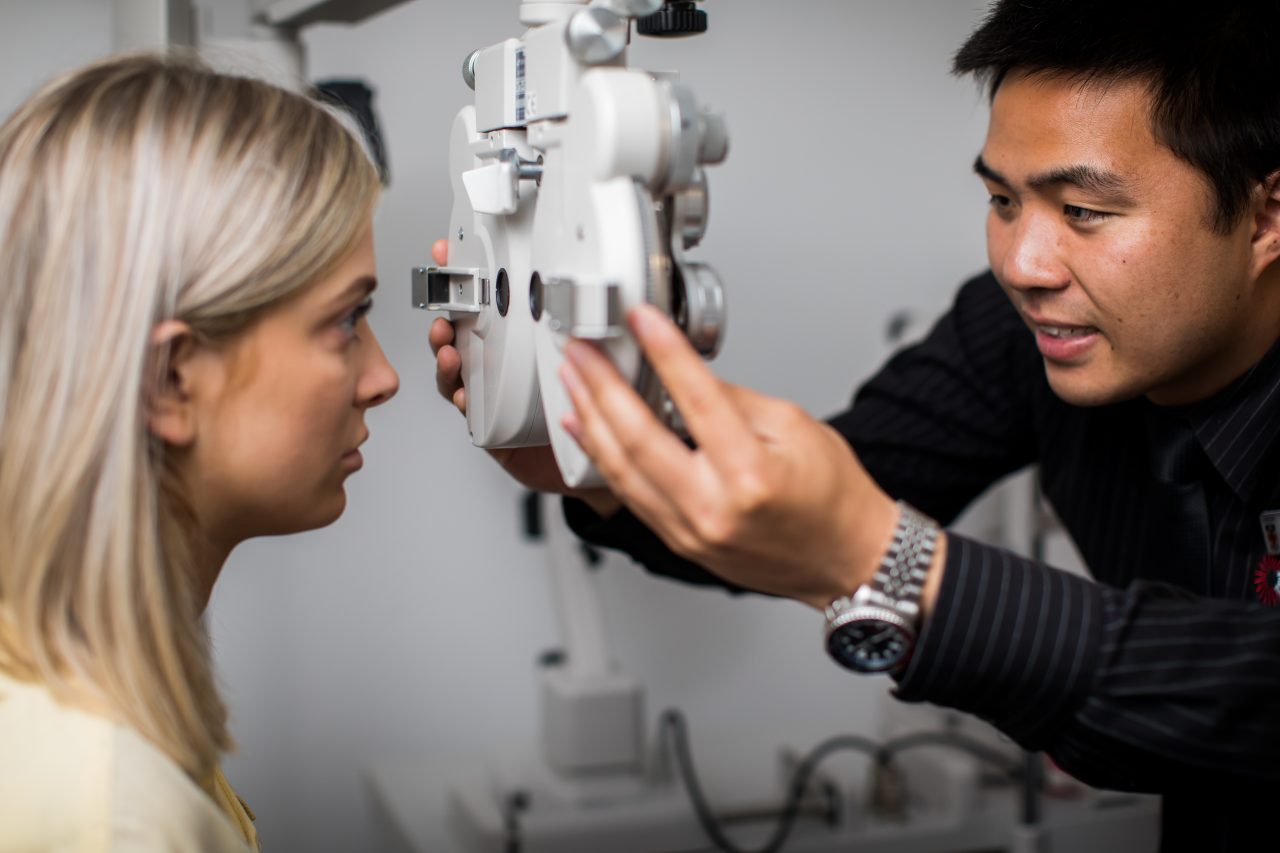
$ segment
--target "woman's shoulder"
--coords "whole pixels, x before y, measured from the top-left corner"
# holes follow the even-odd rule
[[[0,848],[5,850],[134,851],[244,851],[250,849],[223,811],[175,762],[130,727],[97,714],[60,703],[43,685],[17,681],[0,672],[0,775]]]

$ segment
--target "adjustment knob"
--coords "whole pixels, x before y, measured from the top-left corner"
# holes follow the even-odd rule
[[[679,291],[674,320],[684,331],[691,344],[704,358],[711,359],[717,354],[724,337],[725,326],[727,317],[724,288],[717,274],[709,266],[699,263],[678,263],[677,267]]]
[[[679,234],[683,250],[688,250],[698,245],[705,234],[709,215],[709,196],[707,184],[703,170],[699,168],[694,174],[693,182],[684,190],[674,195],[672,202],[672,226],[673,237]]]
[[[707,13],[697,8],[694,0],[668,0],[664,8],[654,13],[637,19],[637,30],[642,35],[661,37],[677,37],[705,33],[708,27]]]
[[[564,35],[571,54],[584,65],[593,66],[609,63],[621,55],[627,44],[629,33],[629,25],[626,19],[604,7],[587,7],[575,12],[570,19]]]
[[[597,0],[596,5],[602,5],[622,16],[634,18],[650,15],[660,10],[664,4],[664,0]]]
[[[719,164],[726,159],[729,147],[729,136],[726,122],[722,115],[704,111],[700,116],[701,122],[698,149],[698,163],[703,164]]]

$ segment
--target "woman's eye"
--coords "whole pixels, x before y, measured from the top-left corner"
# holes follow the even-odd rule
[[[372,308],[373,304],[373,297],[368,297],[358,305],[341,320],[340,325],[344,332],[350,336],[354,336],[356,327],[361,319],[367,315]]]
[[[1092,223],[1105,219],[1112,214],[1068,204],[1067,204],[1063,208],[1064,216],[1078,223]]]

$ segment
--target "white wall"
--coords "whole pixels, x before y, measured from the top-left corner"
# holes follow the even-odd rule
[[[416,1],[356,27],[321,27],[308,34],[313,77],[360,75],[376,88],[394,177],[376,224],[382,288],[372,321],[403,381],[398,399],[372,414],[366,469],[350,482],[348,514],[330,529],[296,537],[250,543],[234,554],[216,592],[209,616],[240,751],[226,762],[229,775],[256,810],[268,852],[371,851],[378,844],[362,773],[379,760],[418,756],[427,767],[529,744],[536,733],[534,659],[557,641],[539,551],[517,536],[518,490],[484,454],[470,447],[462,419],[434,394],[426,315],[408,308],[408,269],[427,260],[430,241],[445,231],[450,203],[445,167],[448,126],[469,95],[457,69],[468,50],[517,33],[516,0]],[[712,32],[696,41],[636,43],[633,64],[680,71],[704,102],[726,112],[733,137],[729,162],[711,171],[711,230],[697,257],[716,266],[730,289],[729,339],[716,366],[721,375],[826,413],[842,405],[883,354],[882,331],[887,315],[905,305],[935,315],[961,280],[983,267],[984,192],[969,170],[985,126],[985,101],[972,83],[948,77],[949,56],[978,21],[982,0],[811,0],[708,2]],[[699,731],[737,732],[766,775],[779,744],[807,744],[840,731],[875,732],[887,681],[852,678],[835,668],[819,650],[819,616],[797,605],[684,588],[616,560],[602,576],[619,662],[647,685],[652,710],[676,704],[689,714],[696,751]],[[109,49],[106,0],[0,3],[0,113],[7,113],[38,78]]]

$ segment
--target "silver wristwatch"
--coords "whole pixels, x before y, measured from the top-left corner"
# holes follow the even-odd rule
[[[899,500],[900,515],[891,542],[872,581],[859,587],[853,596],[837,599],[826,608],[826,648],[838,663],[857,672],[870,673],[895,672],[905,667],[914,648],[920,622],[920,600],[928,570],[932,562],[939,529],[935,521]]]

